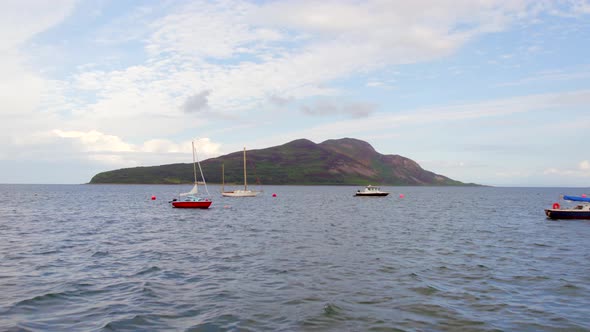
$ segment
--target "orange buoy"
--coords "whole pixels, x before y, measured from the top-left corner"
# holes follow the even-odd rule
[[[556,202],[556,203],[553,204],[552,208],[555,209],[559,209],[560,208],[560,204]]]
[[[151,198],[151,200],[156,200],[156,196],[154,195],[152,195]]]

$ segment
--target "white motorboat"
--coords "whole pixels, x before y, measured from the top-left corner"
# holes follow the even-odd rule
[[[354,196],[385,196],[389,195],[389,192],[381,191],[380,187],[376,186],[368,185],[363,190],[359,190],[358,189]]]

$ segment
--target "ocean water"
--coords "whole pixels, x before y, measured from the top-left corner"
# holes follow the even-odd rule
[[[386,187],[392,194],[383,198],[352,197],[358,187],[302,186],[265,186],[263,195],[256,198],[221,198],[218,187],[208,186],[214,201],[209,210],[172,209],[167,202],[179,192],[191,190],[189,186],[111,185],[0,185],[0,331],[129,331],[148,330],[171,331],[426,331],[453,330],[472,331],[509,330],[513,331],[590,330],[590,221],[550,221],[542,213],[562,194],[582,194],[588,189],[526,188]]]

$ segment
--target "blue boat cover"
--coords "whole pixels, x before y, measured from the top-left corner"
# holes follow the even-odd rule
[[[584,202],[590,202],[590,197],[572,196],[565,195],[564,194],[563,199],[571,201]]]

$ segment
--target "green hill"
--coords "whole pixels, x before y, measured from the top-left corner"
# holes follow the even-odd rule
[[[342,139],[330,140],[317,144],[305,139],[300,139],[278,146],[263,149],[247,151],[248,167],[248,183],[252,184],[258,180],[263,184],[332,185],[359,185],[368,184],[391,185],[469,185],[423,169],[415,162],[399,155],[383,155],[375,151],[371,145],[363,141],[350,138]],[[184,163],[145,167],[128,168],[99,173],[92,178],[90,183],[95,184],[115,183],[120,184],[176,184],[193,182],[193,163]],[[221,168],[224,163],[226,183],[243,183],[243,155],[241,150],[230,154],[205,160],[201,163],[207,182],[221,183],[222,179]]]

